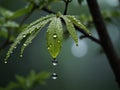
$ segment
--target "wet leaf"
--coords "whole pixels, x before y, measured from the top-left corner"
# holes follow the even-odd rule
[[[89,35],[91,35],[90,31],[84,26],[86,25],[84,25],[78,20],[73,16],[67,15],[67,17],[71,20],[73,24],[77,26],[81,29],[86,33]]]
[[[18,36],[10,47],[8,51],[4,60],[5,60],[6,63],[7,60],[10,56],[13,51],[16,47],[21,41],[22,40],[25,38],[26,38],[26,36],[30,34],[37,29],[41,28],[40,27],[41,22],[49,18],[51,18],[55,15],[49,15],[45,17],[43,17],[37,20],[29,25],[28,26],[28,27],[24,29],[25,30],[21,32]]]
[[[65,16],[62,16],[62,17],[64,20],[66,24],[67,29],[69,32],[74,41],[75,41],[76,45],[78,45],[78,37],[76,31],[74,27],[74,25],[73,25],[71,20],[68,20],[70,19]]]
[[[46,38],[47,38],[47,46],[48,50],[53,58],[56,58],[58,55],[61,49],[63,38],[63,33],[62,24],[60,18],[55,17],[51,22],[49,26],[48,27]]]
[[[24,43],[21,49],[21,54],[19,55],[22,55],[24,51],[24,50],[32,41],[37,35],[41,30],[48,22],[52,20],[52,18],[45,20],[38,24],[38,27],[36,27],[36,30],[28,36],[28,37]]]

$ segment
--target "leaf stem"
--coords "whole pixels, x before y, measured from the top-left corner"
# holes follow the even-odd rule
[[[68,9],[68,7],[69,3],[73,0],[64,0],[65,4],[64,16],[65,14],[66,16]]]

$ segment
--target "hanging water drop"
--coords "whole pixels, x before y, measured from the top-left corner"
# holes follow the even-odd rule
[[[55,73],[52,74],[52,79],[54,80],[58,78],[58,75]]]
[[[53,34],[53,38],[56,39],[57,38],[57,34],[55,34],[57,33]]]
[[[52,62],[53,66],[54,66],[58,65],[58,61],[55,59],[56,60],[52,60]]]
[[[7,61],[3,62],[6,64],[7,64]]]

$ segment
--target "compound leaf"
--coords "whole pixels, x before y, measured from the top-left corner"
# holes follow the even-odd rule
[[[55,15],[49,15],[44,17],[43,17],[37,20],[29,25],[27,26],[29,27],[25,28],[25,30],[21,32],[11,46],[8,51],[4,60],[5,60],[5,63],[7,63],[7,60],[10,56],[14,49],[15,47],[16,49],[16,47],[21,41],[22,40],[29,34],[32,34],[33,30],[34,32],[35,30],[40,28],[41,26],[40,27],[41,22],[45,20],[53,17]]]

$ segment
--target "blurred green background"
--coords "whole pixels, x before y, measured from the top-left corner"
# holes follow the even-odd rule
[[[70,38],[64,41],[62,49],[57,59],[58,61],[58,66],[56,67],[52,66],[52,59],[46,48],[46,40],[45,36],[46,28],[44,28],[28,47],[25,50],[23,58],[19,57],[20,48],[18,48],[22,45],[19,45],[17,49],[15,49],[13,54],[11,56],[8,61],[8,64],[3,64],[3,60],[8,49],[9,48],[3,49],[5,50],[0,51],[0,86],[4,87],[11,81],[15,81],[15,76],[16,74],[24,76],[27,76],[31,70],[36,70],[34,71],[39,72],[44,71],[53,72],[54,68],[56,69],[56,73],[58,74],[58,79],[53,81],[50,77],[47,81],[46,85],[38,85],[32,90],[119,90],[113,73],[106,57],[101,47],[92,41],[88,39],[85,39],[79,40],[79,46],[75,47],[73,40]],[[111,18],[111,22],[106,22],[107,28],[116,49],[120,56],[120,17],[113,17]],[[73,1],[69,6],[68,14],[75,15],[79,15],[83,14],[88,15],[90,14],[88,8],[86,4],[86,2],[83,2],[81,6],[78,4],[77,0],[73,0]],[[0,0],[0,6],[13,11],[23,7],[25,4],[24,0]],[[110,11],[114,11],[120,8],[118,0],[98,0],[99,2],[100,8],[103,10]],[[25,23],[29,23],[37,19],[42,16],[47,14],[46,12],[37,10],[29,17]],[[52,6],[52,10],[57,11],[55,12],[59,11],[63,12],[64,8],[64,4],[65,3],[62,2],[58,3],[53,3]],[[98,37],[95,28],[91,27],[93,28],[90,28],[91,31],[93,36]],[[4,38],[0,37],[0,45],[4,42]],[[21,19],[18,19],[17,22],[21,22]],[[78,35],[82,35],[82,34],[78,32]]]

